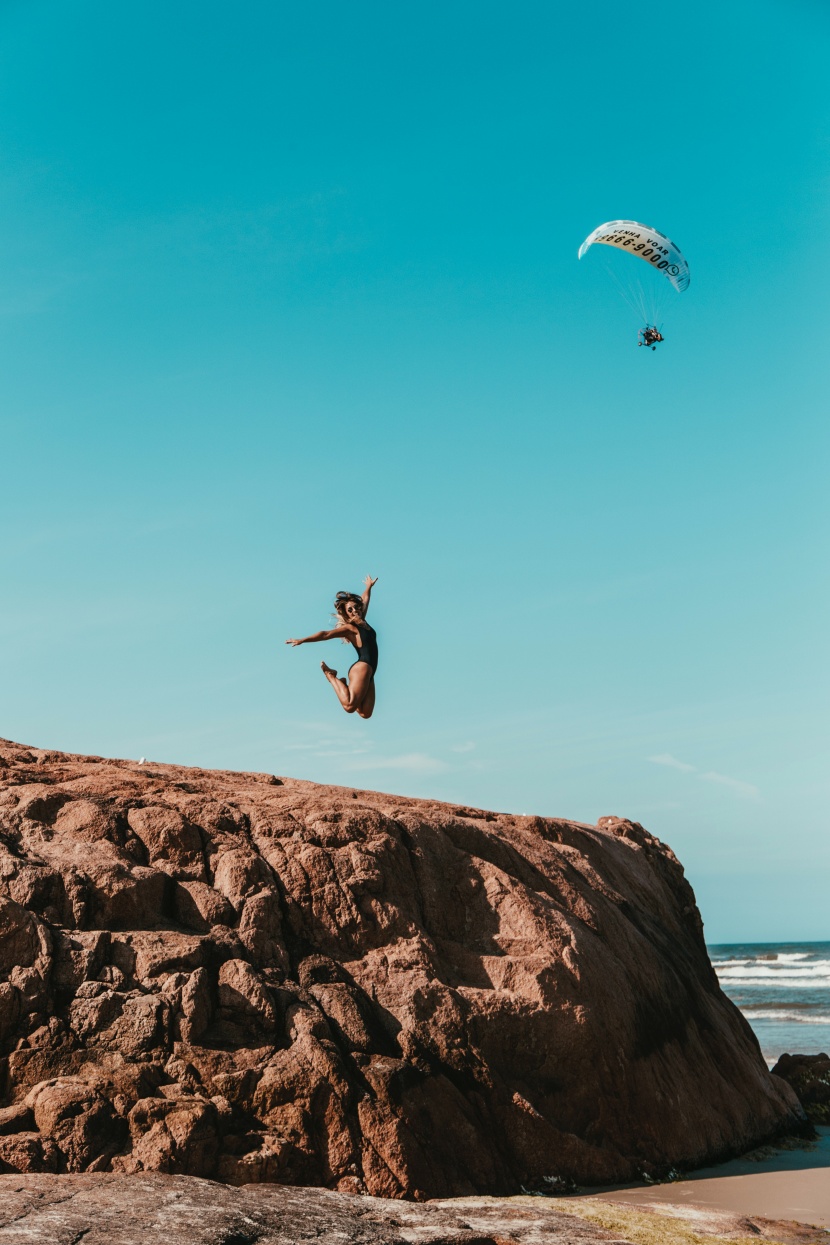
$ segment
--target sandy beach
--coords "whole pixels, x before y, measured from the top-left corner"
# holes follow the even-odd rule
[[[595,1195],[595,1199],[628,1206],[673,1206],[757,1216],[779,1220],[793,1220],[830,1229],[830,1127],[820,1127],[817,1141],[802,1148],[763,1151],[755,1158],[744,1157],[722,1165],[703,1169],[680,1181],[652,1186],[607,1190]]]

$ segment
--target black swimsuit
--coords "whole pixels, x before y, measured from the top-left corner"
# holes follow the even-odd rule
[[[361,647],[359,648],[351,641],[358,653],[358,662],[364,662],[369,665],[374,673],[377,669],[378,659],[378,651],[376,634],[373,628],[365,623],[356,625],[361,638]]]

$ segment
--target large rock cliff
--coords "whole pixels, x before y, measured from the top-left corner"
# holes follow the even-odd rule
[[[0,1171],[131,1173],[144,1170],[216,1177],[232,1183],[275,1181],[390,1196],[443,1196],[621,1181],[672,1166],[692,1166],[740,1151],[802,1120],[793,1091],[768,1072],[747,1023],[721,992],[707,956],[694,896],[673,853],[636,823],[604,817],[597,826],[503,814],[259,775],[60,754],[0,742],[0,1054],[2,1061]]]

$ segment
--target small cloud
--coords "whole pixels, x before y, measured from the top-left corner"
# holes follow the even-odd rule
[[[759,789],[752,784],[723,775],[713,771],[708,771],[699,775],[701,780],[726,787],[742,798],[757,800],[760,796]]]
[[[636,812],[638,820],[650,815],[666,811],[679,809],[683,807],[682,803],[678,801],[664,801],[656,803],[637,805]]]
[[[457,753],[468,753],[474,750],[476,746],[474,742],[466,742],[464,743],[455,745],[450,748],[451,751]]]
[[[670,754],[665,753],[648,757],[647,760],[652,763],[676,769],[685,772],[691,772],[695,770],[695,766],[681,761],[677,759]]]
[[[315,750],[312,754],[316,757],[342,757],[365,754],[371,750],[367,748],[356,747],[358,748],[335,748]]]
[[[322,746],[327,746],[334,741],[328,740],[322,740],[315,743],[293,743],[284,745],[286,750],[298,750],[313,751]]]
[[[410,753],[394,757],[367,759],[351,766],[352,770],[374,770],[378,769],[397,770],[419,773],[435,773],[444,771],[449,768],[446,762],[423,753]]]

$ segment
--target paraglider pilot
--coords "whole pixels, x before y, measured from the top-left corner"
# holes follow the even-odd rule
[[[647,325],[644,329],[640,330],[639,335],[638,346],[645,346],[656,350],[656,343],[664,341],[663,337],[656,327]]]

